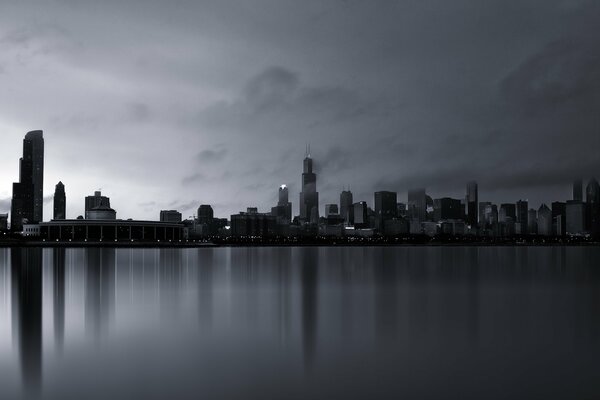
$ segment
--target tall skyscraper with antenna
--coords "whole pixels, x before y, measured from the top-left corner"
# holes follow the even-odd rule
[[[318,197],[319,195],[316,189],[316,182],[317,178],[315,173],[313,171],[313,161],[310,154],[310,145],[307,145],[305,156],[303,162],[302,185],[302,190],[300,194],[300,218],[307,222],[316,222],[313,220],[318,219],[318,206],[319,201]]]

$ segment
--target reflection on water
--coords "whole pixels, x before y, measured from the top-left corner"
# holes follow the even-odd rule
[[[316,398],[339,399],[368,398],[590,398],[600,396],[600,338],[600,247],[442,247],[272,248],[146,249],[0,249],[0,398],[257,398]]]

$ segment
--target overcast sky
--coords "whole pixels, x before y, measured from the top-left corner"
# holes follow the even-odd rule
[[[275,203],[279,184],[288,184],[295,215],[298,211],[298,196],[305,145],[310,142],[318,179],[322,213],[325,203],[338,202],[342,187],[349,184],[357,200],[373,201],[373,190],[394,190],[405,201],[408,188],[424,186],[432,197],[464,197],[467,180],[478,180],[481,201],[513,202],[526,197],[536,208],[541,201],[568,200],[571,180],[600,175],[600,2],[571,0],[465,1],[323,0],[165,1],[0,0],[0,212],[9,211],[12,182],[17,180],[23,137],[28,130],[43,129],[45,138],[45,220],[51,217],[51,198],[56,182],[63,180],[67,193],[67,215],[72,219],[83,213],[84,197],[101,188],[120,218],[157,219],[160,209],[179,209],[185,217],[193,215],[200,204],[212,204],[217,216],[225,216],[253,205],[266,212]]]

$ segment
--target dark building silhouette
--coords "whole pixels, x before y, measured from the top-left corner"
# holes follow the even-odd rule
[[[549,236],[553,235],[552,211],[545,205],[547,204],[542,204],[538,210],[537,215],[537,231],[538,235]]]
[[[408,209],[407,211],[409,218],[417,220],[421,222],[425,221],[427,216],[427,196],[424,188],[409,190],[408,195]]]
[[[0,232],[7,231],[8,229],[8,214],[0,214]]]
[[[551,208],[552,212],[553,234],[558,236],[562,236],[566,234],[566,203],[557,201],[552,203]]]
[[[337,204],[326,204],[325,207],[325,217],[328,218],[333,215],[339,215],[339,209]]]
[[[211,224],[214,218],[214,212],[212,206],[204,204],[199,207],[197,211],[197,215],[198,223],[203,224],[207,224],[207,225]]]
[[[44,163],[44,145],[43,132],[40,130],[28,132],[23,141],[23,155],[20,161],[20,173],[19,182],[13,184],[13,194],[11,210],[11,229],[14,231],[21,231],[24,222],[31,223],[37,223],[43,221],[43,185]]]
[[[516,208],[515,204],[511,203],[504,203],[500,205],[499,217],[499,221],[502,222],[508,222],[509,217],[511,221],[515,222],[516,220]]]
[[[571,200],[578,201],[583,201],[583,185],[582,180],[575,180],[573,183],[573,199]]]
[[[273,236],[276,234],[277,218],[269,213],[258,213],[256,208],[251,207],[245,212],[241,212],[237,214],[231,215],[231,234],[234,236]]]
[[[272,208],[272,214],[277,218],[278,224],[290,224],[292,217],[292,204],[289,200],[289,191],[286,185],[282,185],[279,187],[278,198],[278,202],[276,206]]]
[[[528,214],[528,220],[527,229],[529,234],[536,234],[538,229],[537,226],[537,211],[534,209],[529,209]]]
[[[586,233],[586,204],[580,201],[575,200],[571,200],[566,202],[566,233],[570,235],[582,235]]]
[[[310,155],[309,148],[303,162],[302,185],[302,190],[300,194],[300,219],[306,222],[316,223],[315,216],[318,221],[318,211],[319,195],[316,189],[316,182],[317,178],[315,173],[313,171],[313,161]]]
[[[478,221],[478,186],[476,182],[472,181],[467,184],[466,205],[466,222],[473,227],[477,225]]]
[[[462,220],[461,205],[461,200],[446,197],[444,198],[434,200],[434,221],[438,222],[444,220]]]
[[[366,202],[362,201],[353,204],[354,213],[354,226],[359,229],[368,228],[369,226],[368,207]]]
[[[517,229],[517,233],[522,234],[527,234],[528,232],[527,230],[529,217],[528,200],[519,200],[516,204],[516,222],[518,227]]]
[[[161,210],[160,213],[160,222],[164,222],[177,223],[182,221],[182,214],[179,212],[175,210]]]
[[[589,182],[586,189],[586,201],[588,210],[588,226],[589,232],[595,235],[600,234],[600,186],[598,182],[594,177]]]
[[[347,225],[353,225],[353,193],[349,190],[343,190],[340,195],[340,215],[344,220]]]
[[[397,217],[397,193],[388,191],[379,191],[374,193],[374,202],[375,212],[376,218],[381,219],[382,222]]]
[[[66,219],[66,199],[65,188],[62,182],[60,182],[55,186],[54,201],[54,209],[53,220],[62,220]]]
[[[87,196],[85,199],[85,219],[101,219],[99,218],[90,218],[98,214],[98,211],[106,211],[110,209],[110,200],[108,197],[102,196],[101,191],[96,191],[93,196]],[[97,213],[90,213],[93,209]]]
[[[480,202],[479,205],[479,224],[481,227],[485,227],[486,223],[486,216],[485,218],[486,207],[490,206],[493,204],[490,202]]]

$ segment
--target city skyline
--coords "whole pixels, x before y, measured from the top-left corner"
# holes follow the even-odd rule
[[[52,195],[45,196],[31,184],[31,188],[24,190],[19,189],[26,183],[35,180],[44,182],[44,164],[45,158],[44,149],[45,143],[42,130],[35,130],[27,133],[23,141],[23,154],[19,161],[20,177],[13,185],[13,193],[8,202],[8,212],[16,215],[14,211],[24,213],[25,219],[30,212],[32,222],[43,222],[33,216],[42,216],[38,200],[43,196],[45,208],[50,204],[52,208],[50,215],[56,216],[57,210],[57,195],[63,198],[61,206],[63,210],[60,219],[75,219],[81,216],[87,219],[88,212],[91,207],[88,203],[94,196],[85,195],[84,212],[73,217],[66,213],[65,187],[62,181],[58,182]],[[286,215],[285,219],[290,220],[287,216],[298,216],[302,221],[315,223],[319,216],[328,214],[327,207],[332,204],[340,205],[339,211],[343,218],[342,205],[345,201],[341,198],[348,192],[356,200],[350,186],[341,188],[339,202],[325,202],[319,201],[319,192],[317,182],[317,174],[313,167],[315,163],[310,152],[310,145],[307,144],[303,161],[301,187],[304,189],[299,192],[298,213],[294,212],[294,202],[287,202],[289,190],[288,184],[284,183],[278,187],[276,207],[269,206],[259,207],[249,199],[246,207],[228,214],[221,214],[227,216],[232,215],[247,208],[251,208],[275,215],[282,212]],[[497,207],[508,205],[487,201],[479,201],[479,184],[475,181],[467,181],[466,186],[466,193],[455,198],[446,194],[433,197],[426,187],[406,189],[406,198],[398,197],[399,191],[378,190],[357,201],[365,203],[372,211],[377,209],[377,193],[392,193],[399,203],[405,204],[410,214],[412,208],[417,207],[421,220],[425,220],[425,214],[428,207],[425,203],[427,198],[458,200],[462,202],[465,214],[463,219],[468,223],[472,223],[474,217],[470,206],[475,205],[477,221],[482,221],[486,205]],[[525,208],[523,212],[550,204],[557,201],[562,202],[573,200],[585,202],[590,195],[587,191],[592,184],[599,186],[594,176],[584,180],[578,178],[571,180],[570,191],[571,197],[541,201],[539,205],[531,204],[527,198],[521,198],[517,201],[510,203],[519,207],[519,202],[525,202]],[[31,210],[22,212],[20,202],[11,207],[11,203],[23,196],[22,191],[30,192],[32,206]],[[195,211],[199,202],[186,209],[174,211],[183,211],[183,219],[197,217]],[[290,211],[279,211],[275,208],[284,205]],[[142,218],[150,221],[159,219],[154,214],[147,218]],[[165,208],[152,211],[161,215]],[[517,214],[515,220],[528,219]],[[110,200],[106,197],[102,197],[107,203],[110,209]],[[191,210],[193,215],[185,216],[186,210]],[[100,196],[100,190],[95,190],[95,197]],[[74,208],[79,209],[76,201]],[[37,158],[35,164],[31,158]],[[37,153],[32,149],[38,147]],[[495,212],[498,219],[498,208]],[[41,144],[33,144],[38,140]],[[303,201],[307,206],[302,206]]]
[[[507,203],[526,197],[532,205],[570,197],[570,181],[576,177],[586,179],[599,174],[600,102],[599,51],[600,35],[596,29],[600,5],[590,1],[522,1],[510,4],[494,0],[474,9],[471,2],[375,2],[337,1],[307,3],[257,1],[241,7],[221,2],[144,3],[144,8],[133,2],[99,5],[83,0],[74,5],[64,1],[32,5],[7,2],[0,17],[0,82],[5,90],[1,93],[0,212],[7,212],[12,182],[17,181],[18,167],[14,162],[24,132],[40,128],[47,133],[44,215],[52,215],[51,193],[57,181],[64,181],[73,200],[100,189],[110,195],[121,214],[144,220],[155,216],[155,209],[178,209],[191,216],[198,203],[212,204],[217,214],[228,215],[253,205],[266,212],[276,202],[278,185],[288,184],[294,209],[298,213],[297,195],[301,190],[296,173],[306,142],[310,142],[319,178],[320,204],[335,203],[341,188],[350,185],[357,199],[369,201],[376,190],[395,190],[402,199],[410,188],[424,186],[433,197],[462,197],[466,180],[478,181],[481,202]],[[83,206],[73,201],[68,216],[82,215]]]

